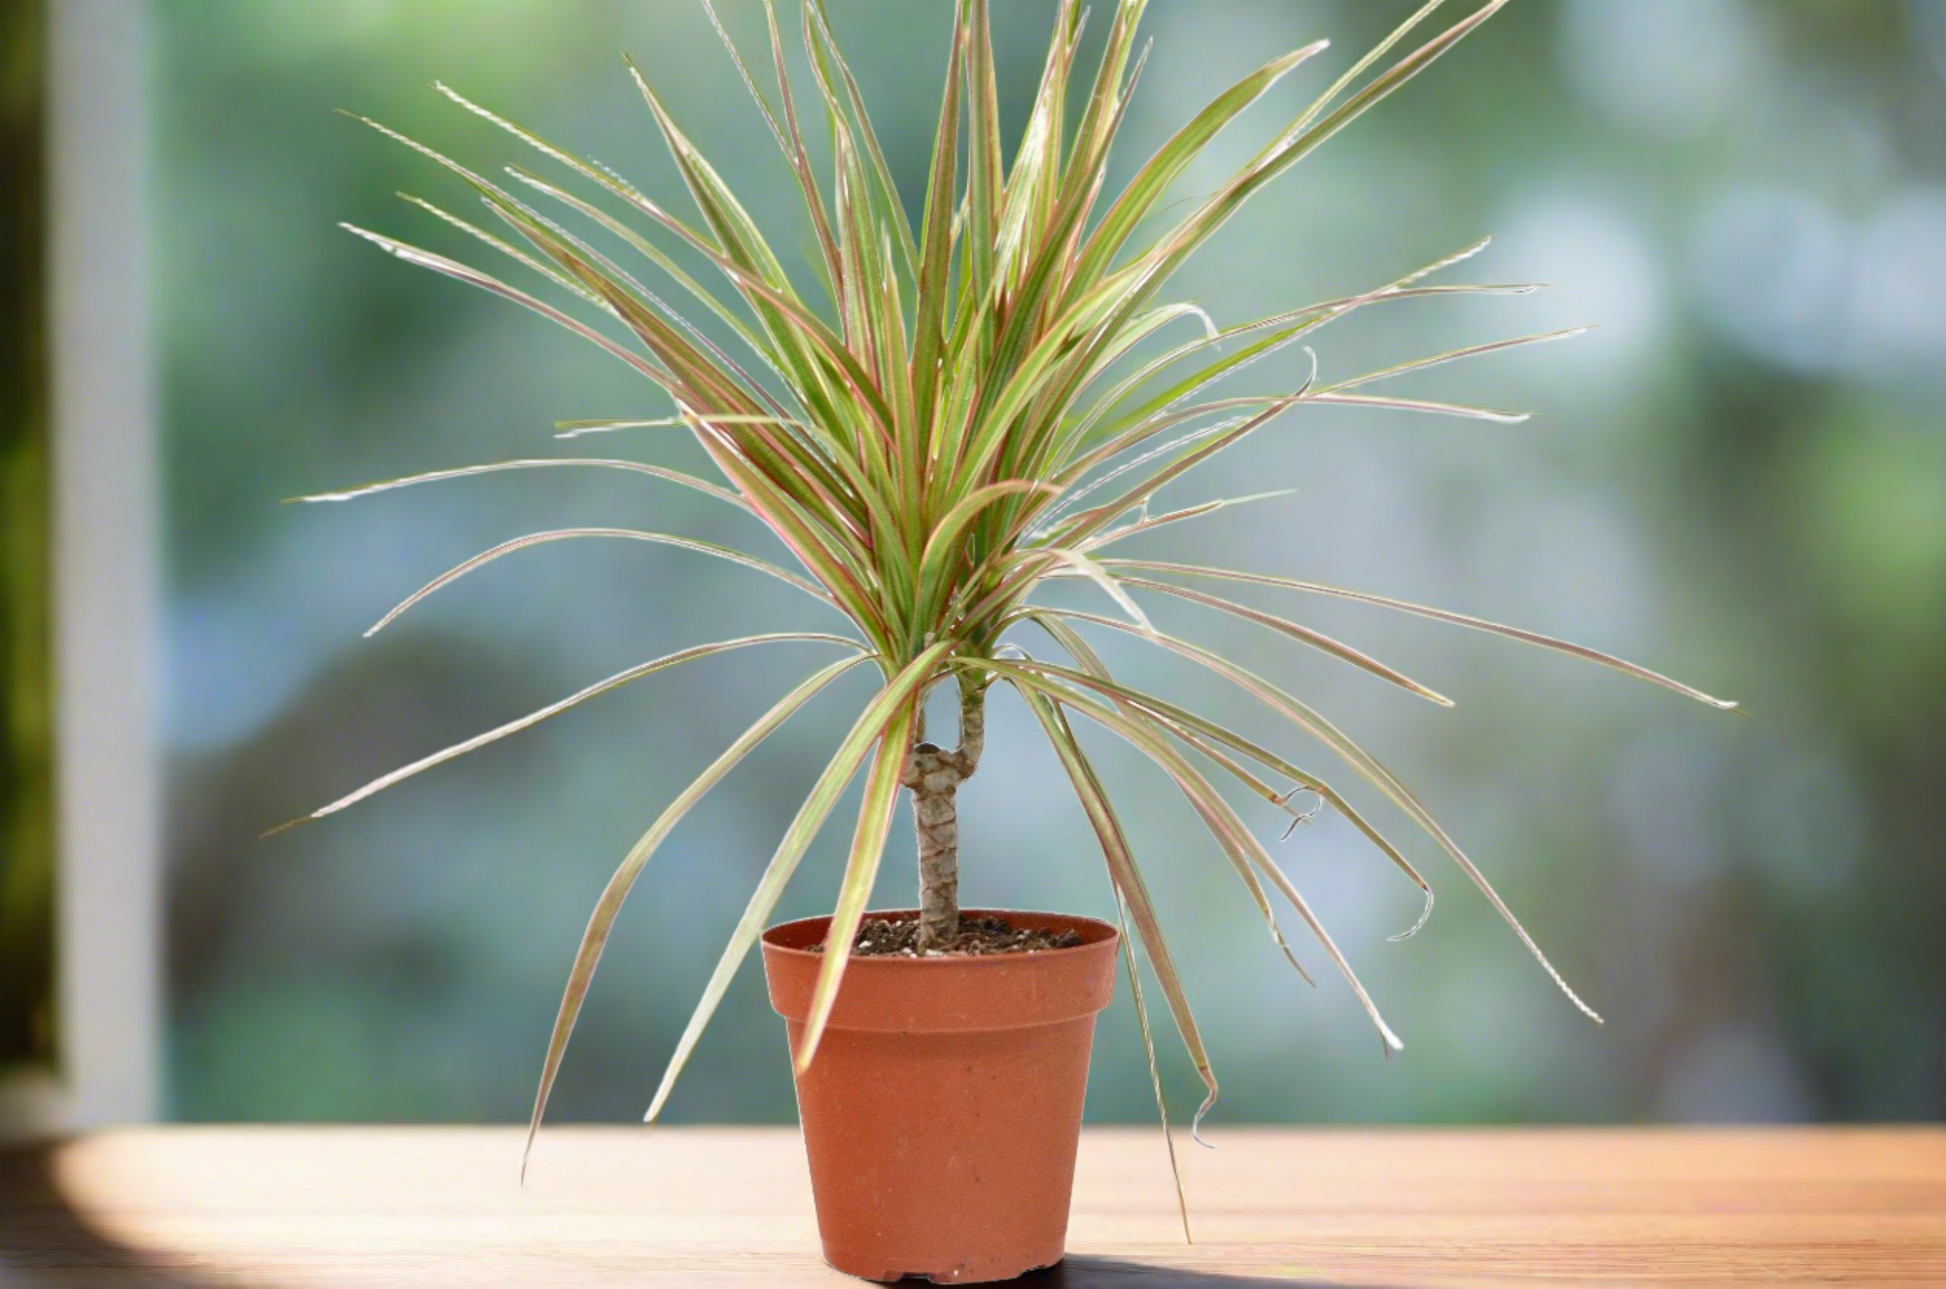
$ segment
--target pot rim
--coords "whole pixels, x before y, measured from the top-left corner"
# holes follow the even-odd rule
[[[945,954],[924,957],[899,954],[850,955],[847,970],[885,965],[920,966],[931,968],[1020,964],[1026,961],[1042,961],[1093,950],[1099,952],[1103,946],[1116,949],[1121,935],[1116,925],[1085,915],[1043,910],[990,908],[962,908],[961,915],[1055,919],[1071,925],[1085,936],[1081,944],[1055,949],[1035,950],[1027,953]],[[827,928],[833,915],[822,914],[771,925],[759,937],[766,953],[822,960],[823,953],[778,942],[774,937],[781,933],[820,924]],[[868,909],[860,921],[919,915],[917,908]]]

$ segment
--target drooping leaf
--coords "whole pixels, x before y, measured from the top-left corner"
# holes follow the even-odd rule
[[[370,638],[431,594],[463,576],[505,555],[555,541],[588,538],[624,539],[671,546],[707,554],[766,573],[829,605],[832,598],[815,584],[759,558],[725,546],[667,534],[626,529],[578,528],[544,531],[509,540],[462,562],[430,581],[394,607],[363,634]]]
[[[620,909],[652,855],[689,810],[762,742],[802,706],[842,674],[868,659],[864,654],[832,662],[797,685],[752,725],[664,809],[647,831],[633,845],[601,893],[579,945],[550,1038],[521,1161],[523,1177],[558,1071],[585,997]]]
[[[844,637],[822,633],[784,632],[748,636],[688,648],[624,670],[541,709],[439,751],[382,776],[304,817],[316,820],[342,810],[412,776],[536,724],[590,698],[656,672],[687,662],[758,644],[788,642],[833,643],[864,652],[858,642]]]
[[[1735,701],[1716,698],[1624,659],[1553,637],[1459,613],[1381,595],[1271,575],[1151,560],[1107,558],[1101,561],[1105,566],[1259,584],[1366,603],[1498,635],[1599,664],[1668,689],[1720,709],[1732,709],[1738,705]]]
[[[886,726],[866,778],[856,830],[829,929],[796,1062],[800,1074],[811,1065],[829,1019],[865,906],[869,899],[889,829],[916,720],[916,699],[911,697]]]
[[[1079,743],[1057,709],[1033,685],[1014,686],[1042,726],[1065,770],[1099,840],[1118,895],[1129,907],[1181,1038],[1205,1086],[1205,1098],[1196,1116],[1198,1120],[1214,1105],[1218,1095],[1218,1083],[1160,924],[1152,898],[1135,862],[1124,831],[1108,797]]]
[[[1580,997],[1528,933],[1484,875],[1404,784],[1353,740],[1309,706],[1251,672],[1207,650],[1164,634],[1137,633],[1229,680],[1321,742],[1415,821],[1454,861],[1487,899],[1565,996],[1590,1019],[1600,1022],[1601,1016]],[[1065,616],[1120,630],[1132,630],[1115,619],[1069,610]]]
[[[679,484],[746,511],[751,509],[743,499],[720,487],[680,471],[623,459],[555,458],[527,458],[433,471],[369,483],[331,492],[313,494],[287,499],[291,502],[312,503],[336,503],[425,483],[509,471],[558,467],[602,468],[641,474]]]
[[[910,720],[909,704],[933,677],[951,647],[941,643],[926,650],[897,672],[863,710],[804,800],[755,889],[677,1045],[644,1119],[651,1123],[659,1116],[680,1074],[736,972],[763,929],[797,865],[864,758],[897,722]]]
[[[1187,1201],[1170,1126],[1167,1102],[1161,1078],[1135,944],[1130,934],[1126,898],[1116,886],[1117,921],[1124,963],[1150,1077],[1186,1242],[1193,1243]]]

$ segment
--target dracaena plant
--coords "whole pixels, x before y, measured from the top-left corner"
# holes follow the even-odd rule
[[[1147,53],[1136,35],[1146,0],[1118,0],[1092,76],[1077,71],[1084,13],[1078,0],[1061,0],[1026,131],[1005,163],[986,0],[958,0],[920,220],[912,227],[821,0],[803,3],[801,39],[812,75],[793,87],[778,17],[767,0],[769,88],[709,12],[799,191],[814,250],[808,270],[793,271],[631,61],[628,68],[697,210],[686,218],[602,165],[582,160],[441,85],[446,96],[539,152],[553,178],[514,165],[493,179],[377,126],[465,181],[500,227],[499,234],[409,197],[539,279],[534,293],[442,255],[353,227],[388,252],[525,306],[626,362],[674,407],[633,422],[562,423],[567,434],[665,424],[693,433],[719,478],[621,459],[535,458],[444,470],[315,498],[323,501],[492,471],[570,466],[632,472],[742,509],[781,540],[798,567],[666,532],[584,528],[532,533],[486,551],[417,590],[379,626],[461,575],[521,548],[569,538],[658,542],[734,561],[790,585],[849,628],[841,633],[786,631],[703,644],[632,667],[536,712],[406,766],[315,812],[317,818],[608,690],[695,659],[774,642],[823,642],[841,655],[795,684],[654,819],[603,890],[576,956],[545,1059],[528,1146],[617,911],[647,862],[688,810],[799,708],[851,668],[870,667],[880,680],[791,821],[683,1033],[647,1115],[653,1118],[805,852],[862,766],[862,796],[799,1061],[813,1060],[881,861],[901,787],[910,792],[916,821],[923,946],[949,940],[958,920],[956,789],[983,760],[985,704],[997,683],[1016,693],[1047,736],[1098,839],[1125,928],[1130,921],[1211,1100],[1217,1084],[1127,835],[1075,728],[1077,717],[1133,744],[1180,789],[1287,957],[1272,895],[1291,906],[1392,1048],[1400,1043],[1308,904],[1218,786],[1244,790],[1297,820],[1322,804],[1341,813],[1431,901],[1431,887],[1404,854],[1323,777],[1185,704],[1117,681],[1087,636],[1121,632],[1190,660],[1308,734],[1421,828],[1480,890],[1566,994],[1591,1017],[1481,873],[1402,782],[1313,707],[1217,653],[1153,628],[1139,602],[1165,596],[1235,615],[1446,706],[1448,699],[1348,644],[1202,588],[1213,581],[1348,599],[1486,631],[1597,662],[1722,708],[1733,705],[1598,651],[1461,614],[1289,577],[1113,554],[1121,541],[1209,515],[1242,498],[1155,504],[1158,493],[1280,416],[1318,405],[1377,407],[1509,422],[1516,415],[1369,391],[1403,373],[1569,333],[1496,340],[1325,383],[1314,376],[1297,389],[1209,394],[1212,386],[1356,311],[1430,297],[1527,292],[1523,284],[1428,284],[1479,245],[1361,293],[1219,328],[1199,307],[1166,298],[1173,273],[1254,195],[1481,26],[1505,1],[1494,0],[1395,58],[1441,3],[1427,3],[1323,90],[1223,183],[1180,208],[1161,200],[1225,125],[1327,46],[1321,41],[1272,60],[1225,91],[1167,140],[1116,194],[1105,191],[1110,153]],[[924,701],[940,685],[958,691],[956,745],[926,740]],[[1055,579],[1081,579],[1103,592],[1102,613],[1044,602],[1037,594]],[[664,299],[673,292],[714,319],[706,332]],[[675,254],[710,267],[699,281]]]

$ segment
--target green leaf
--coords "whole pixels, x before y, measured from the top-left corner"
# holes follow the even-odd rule
[[[601,893],[580,942],[550,1039],[522,1155],[522,1179],[575,1023],[620,909],[652,855],[689,810],[790,716],[842,674],[868,659],[863,654],[832,663],[798,684],[740,736],[664,809],[647,831],[633,845]]]
[[[1354,648],[1300,624],[1230,601],[1186,588],[1142,578],[1123,577],[1116,579],[1123,584],[1167,594],[1224,612],[1267,628],[1316,648],[1444,707],[1453,707],[1452,700]]]
[[[1163,634],[1134,632],[1224,677],[1326,745],[1344,762],[1402,809],[1448,854],[1487,899],[1561,991],[1583,1013],[1600,1024],[1602,1018],[1568,984],[1487,879],[1404,784],[1372,756],[1313,709],[1253,673],[1205,649]],[[1065,616],[1129,632],[1133,630],[1114,619],[1067,610]]]
[[[1531,413],[1511,412],[1430,401],[1350,394],[1318,392],[1307,396],[1305,401],[1319,404],[1357,406],[1448,415],[1469,419],[1478,419],[1504,424],[1520,424],[1531,419]]]
[[[1114,890],[1117,909],[1117,919],[1124,962],[1157,1108],[1186,1242],[1193,1242],[1185,1194],[1171,1131],[1166,1098],[1161,1079],[1135,945],[1129,930],[1127,901],[1118,885]]]
[[[369,638],[433,593],[461,577],[503,556],[538,545],[561,540],[588,538],[606,538],[632,540],[671,546],[707,554],[763,572],[798,589],[828,605],[833,604],[832,597],[813,583],[768,562],[729,547],[668,534],[625,529],[595,528],[577,528],[539,532],[510,540],[472,557],[441,574],[399,603],[363,634]]]
[[[805,799],[753,893],[677,1045],[644,1119],[652,1123],[659,1115],[680,1074],[736,972],[763,929],[797,865],[867,753],[904,714],[915,695],[934,679],[938,668],[948,656],[953,644],[946,642],[929,647],[893,676],[862,712]]]
[[[915,275],[918,270],[919,252],[876,133],[870,121],[860,88],[831,30],[824,0],[812,0],[804,6],[807,25],[814,25],[820,39],[806,42],[812,54],[812,66],[823,84],[829,78],[822,61],[828,58],[842,82],[851,111],[852,121],[870,162],[868,172],[873,200],[882,220],[888,222],[896,233],[905,264]]]
[[[1463,614],[1381,595],[1271,575],[1161,561],[1109,557],[1100,561],[1106,567],[1138,569],[1150,572],[1242,582],[1334,597],[1383,607],[1500,636],[1589,661],[1660,686],[1724,711],[1739,706],[1734,700],[1720,699],[1628,661],[1569,641]]]
[[[1019,686],[1026,685],[1063,704],[1075,706],[1150,756],[1188,795],[1208,829],[1225,849],[1233,849],[1276,885],[1299,914],[1346,981],[1389,1048],[1396,1050],[1404,1045],[1386,1023],[1351,966],[1309,906],[1219,794],[1165,740],[1142,729],[1139,725],[1096,705],[1078,706],[1058,687],[997,661],[988,664]]]
[[[448,223],[542,276],[558,286],[618,319],[621,317],[604,298],[497,237],[426,200],[401,192],[401,199]]]
[[[1076,272],[1087,278],[1104,267],[1172,183],[1194,161],[1218,133],[1287,74],[1329,46],[1329,42],[1321,40],[1275,58],[1219,95],[1151,157],[1118,197],[1091,238]]]
[[[951,258],[953,238],[953,191],[957,158],[959,79],[963,50],[964,25],[956,20],[938,126],[935,132],[923,227],[921,261],[916,280],[912,365],[912,378],[917,406],[928,430],[938,432],[936,396],[941,375],[939,368],[951,283]]]
[[[808,1069],[815,1057],[837,996],[861,917],[872,891],[901,784],[901,773],[913,741],[918,697],[916,690],[886,726],[865,782],[859,816],[837,903],[828,930],[824,951],[795,1065],[799,1074]]]
[[[1196,1116],[1199,1121],[1218,1098],[1218,1084],[1173,958],[1167,946],[1155,906],[1109,798],[1067,722],[1034,684],[1008,677],[1042,727],[1063,766],[1097,836],[1119,899],[1127,902],[1181,1038],[1205,1087],[1205,1098]]]
[[[1576,337],[1590,331],[1590,327],[1583,326],[1532,334],[1470,346],[1410,361],[1325,386],[1318,393],[1331,394],[1392,378],[1399,375],[1494,352]]]
[[[998,95],[987,0],[961,0],[961,20],[969,35],[962,42],[967,92],[968,188],[967,220],[964,238],[971,257],[971,272],[966,288],[976,302],[986,296],[995,273],[995,253],[1004,194],[998,112]]]
[[[1280,489],[1267,492],[1210,500],[1131,522],[1123,527],[1105,532],[1090,541],[1086,546],[1091,554],[1109,543],[1165,526],[1207,516],[1232,507],[1262,500],[1279,499],[1297,494],[1297,489]]]
[[[586,339],[620,359],[663,388],[670,388],[674,378],[641,356],[589,326],[534,297],[467,266],[438,255],[347,223],[341,223],[340,227],[376,245],[406,262],[426,268],[488,291],[519,304]]]
[[[1053,617],[1036,617],[1036,621],[1073,658],[1084,674],[1070,677],[1109,696],[1122,717],[1138,730],[1145,722],[1182,737],[1176,726],[1153,719],[1149,711],[1127,697],[1101,660],[1079,635]],[[1225,843],[1222,848],[1263,919],[1274,944],[1307,983],[1314,983],[1284,937],[1267,898],[1245,855]],[[1242,779],[1259,795],[1287,810],[1288,794],[1281,797],[1226,759],[1218,756],[1219,763]],[[1035,658],[1023,657],[1022,665],[1056,677],[1062,669],[1041,666]],[[1191,793],[1192,804],[1209,824],[1209,817]],[[1079,697],[1071,694],[1063,702]]]
[[[1298,814],[1288,805],[1292,792],[1277,793],[1210,747],[1211,742],[1230,748],[1319,797],[1356,827],[1414,883],[1426,898],[1421,916],[1411,929],[1393,939],[1408,938],[1424,925],[1434,903],[1430,886],[1403,854],[1331,785],[1241,735],[1177,705],[1114,681],[1082,638],[1059,619],[1074,614],[1061,610],[1034,608],[1025,615],[1049,633],[1083,670],[1077,671],[1030,658],[1021,664],[1059,680],[1092,689],[1112,699],[1120,710],[1135,709],[1215,761],[1256,794],[1296,819]]]
[[[754,513],[748,503],[733,493],[683,472],[623,459],[533,458],[521,459],[434,471],[369,483],[342,490],[286,499],[290,502],[313,503],[336,503],[425,483],[506,471],[560,467],[592,467],[636,473],[678,484],[709,496],[750,513]]]
[[[421,772],[534,725],[588,699],[632,681],[679,664],[758,644],[785,642],[812,642],[837,644],[864,653],[864,648],[852,639],[823,633],[783,632],[747,636],[688,648],[626,669],[543,708],[401,767],[310,813],[305,819],[318,819],[337,812]]]

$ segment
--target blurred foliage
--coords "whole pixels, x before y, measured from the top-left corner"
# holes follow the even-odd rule
[[[0,1073],[17,1064],[45,1065],[54,1059],[54,922],[51,679],[49,664],[49,554],[50,530],[44,280],[41,11],[38,3],[17,3],[0,12],[0,192],[7,194],[0,206],[0,1030]]]
[[[1321,821],[1280,850],[1408,1044],[1384,1063],[1343,989],[1293,989],[1192,815],[1163,790],[1137,796],[1128,814],[1226,1089],[1219,1120],[1936,1118],[1946,1109],[1946,884],[1940,881],[1946,632],[1946,21],[1924,0],[1518,0],[1474,40],[1287,177],[1179,279],[1176,291],[1229,322],[1365,286],[1494,231],[1481,276],[1555,282],[1547,296],[1401,313],[1338,333],[1318,353],[1327,375],[1479,338],[1595,321],[1583,340],[1419,380],[1426,395],[1538,409],[1535,424],[1510,429],[1317,408],[1199,482],[1213,492],[1296,485],[1298,496],[1199,531],[1184,556],[1380,590],[1584,640],[1746,701],[1754,719],[1728,722],[1590,669],[1346,605],[1305,606],[1311,624],[1373,650],[1461,701],[1443,714],[1228,626],[1204,633],[1359,727],[1477,858],[1609,1025],[1589,1028],[1457,883],[1415,940],[1388,946],[1418,904],[1347,829]],[[181,1117],[520,1119],[584,914],[627,843],[778,688],[763,659],[727,659],[608,698],[323,824],[256,844],[254,834],[382,771],[662,651],[775,622],[769,589],[678,552],[546,549],[509,560],[363,648],[356,633],[426,577],[503,538],[544,527],[655,520],[703,536],[733,519],[610,479],[480,478],[336,508],[278,509],[278,497],[418,470],[546,451],[553,419],[663,413],[625,371],[514,311],[391,262],[330,228],[341,217],[450,247],[390,195],[435,184],[418,161],[330,112],[351,107],[484,167],[510,148],[424,87],[433,77],[604,160],[677,205],[680,189],[615,55],[627,48],[766,226],[794,217],[790,183],[701,15],[687,0],[265,5],[159,4],[156,68],[171,569],[172,1098]],[[846,715],[844,699],[808,709],[672,838],[625,915],[554,1101],[561,1118],[638,1114],[728,926]],[[968,903],[1109,909],[1094,842],[1017,704],[992,713],[987,764],[961,795]],[[1334,58],[1288,92],[1313,90],[1406,10],[1395,0],[1159,3],[1123,166],[1270,49],[1331,35]],[[846,0],[832,6],[903,185],[919,190],[947,35],[946,8]],[[787,1120],[793,1111],[783,1042],[753,969],[739,981],[669,1110],[673,1118]],[[1144,1119],[1147,1075],[1124,999],[1103,1021],[1090,1110],[1097,1119]],[[1005,121],[1019,129],[1051,8],[1018,3],[999,12]],[[828,910],[846,839],[834,827],[809,858],[783,914]],[[615,450],[694,465],[675,439],[640,437]],[[1108,659],[1139,685],[1170,666],[1131,648]],[[890,857],[877,902],[910,903],[910,866]],[[1218,182],[1251,129],[1182,189]],[[1105,775],[1149,773],[1103,744]],[[737,35],[760,40],[756,7],[734,7]]]

